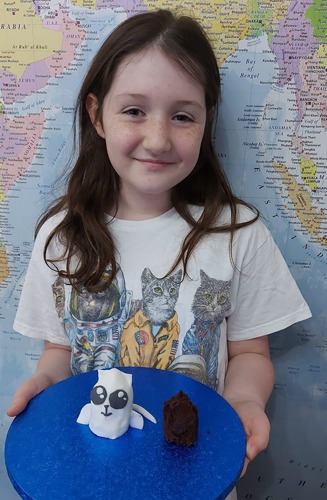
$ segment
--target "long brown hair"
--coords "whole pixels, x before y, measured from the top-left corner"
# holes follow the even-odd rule
[[[75,142],[79,137],[78,158],[70,174],[66,193],[40,219],[36,231],[53,215],[63,211],[63,219],[48,237],[44,251],[44,257],[49,266],[67,259],[66,271],[57,271],[75,286],[82,285],[94,291],[102,289],[101,278],[106,269],[112,268],[112,277],[116,274],[115,246],[105,218],[105,210],[107,206],[118,207],[119,179],[109,160],[104,139],[98,135],[90,119],[85,105],[88,94],[94,93],[98,100],[97,118],[101,121],[103,100],[110,89],[118,67],[126,56],[139,52],[151,45],[158,48],[204,88],[207,114],[206,124],[198,161],[192,173],[172,189],[172,204],[181,217],[186,220],[191,228],[169,273],[182,263],[185,275],[190,255],[203,236],[209,233],[230,232],[232,238],[235,230],[251,223],[258,218],[258,212],[254,213],[251,222],[237,223],[237,204],[248,205],[234,195],[215,153],[212,138],[212,126],[220,95],[220,78],[217,63],[209,39],[197,21],[188,16],[175,14],[165,9],[136,15],[126,20],[111,33],[96,55],[84,80],[77,99],[74,117]],[[63,254],[54,261],[46,258],[48,246],[54,237],[58,237],[65,249]],[[231,209],[231,223],[219,227],[217,220],[222,209],[226,204]],[[200,219],[195,221],[190,212],[189,204],[204,206]],[[74,269],[73,259],[77,256],[79,265]]]

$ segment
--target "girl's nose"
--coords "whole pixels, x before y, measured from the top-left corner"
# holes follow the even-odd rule
[[[171,141],[169,125],[162,120],[156,119],[148,122],[145,130],[143,142],[143,147],[153,155],[158,155],[162,153],[170,151],[171,147]]]

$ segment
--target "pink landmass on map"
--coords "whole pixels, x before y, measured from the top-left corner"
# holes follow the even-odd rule
[[[295,81],[299,79],[299,66],[302,58],[309,55],[313,55],[318,45],[317,41],[313,35],[313,29],[311,25],[311,21],[305,17],[305,13],[312,0],[292,0],[286,15],[284,19],[280,22],[278,30],[270,45],[271,49],[274,53],[279,66],[279,81],[280,85],[285,85],[294,77]]]
[[[320,117],[322,126],[327,130],[327,93],[326,80],[327,72],[325,67],[321,64],[321,60],[315,55],[312,59],[308,60],[305,59],[301,61],[300,72],[302,83],[300,94],[301,103],[303,108],[303,113],[305,114],[307,110],[312,110],[318,113]]]
[[[70,63],[75,59],[77,50],[81,47],[86,34],[85,30],[80,26],[78,22],[73,21],[66,12],[61,11],[59,21],[63,36],[63,41],[61,50],[45,60],[47,66],[48,66],[51,77],[61,74],[63,70],[68,68]]]
[[[317,41],[313,35],[313,29],[311,25],[311,21],[305,17],[305,13],[309,5],[311,5],[311,0],[292,0],[289,6],[286,16],[280,23],[277,33],[270,44],[271,49],[274,53],[279,66],[279,85],[284,86],[293,79],[296,85],[296,95],[298,108],[297,119],[300,125],[305,113],[305,108],[301,99],[300,95],[303,83],[300,70],[301,61],[308,56],[311,59],[318,45]]]
[[[18,82],[15,75],[7,71],[0,71],[0,85],[2,92],[3,101],[7,104],[11,104],[16,101],[18,101],[31,94],[37,89],[45,86],[49,77],[48,70],[43,60],[36,63],[29,65],[19,81]]]
[[[9,190],[21,175],[25,173],[30,166],[40,140],[43,129],[45,117],[43,112],[36,114],[31,114],[24,116],[15,116],[12,120],[5,115],[0,116],[0,129],[2,132],[0,138],[0,162],[2,166],[0,173],[1,196],[5,196]]]

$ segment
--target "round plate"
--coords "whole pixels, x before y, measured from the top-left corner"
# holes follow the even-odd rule
[[[82,407],[90,401],[90,391],[97,381],[97,371],[74,376],[48,388],[33,399],[25,411],[14,419],[8,433],[5,448],[5,458],[8,474],[17,492],[25,499],[41,500],[56,499],[113,499],[117,500],[184,499],[205,498],[209,500],[224,498],[230,492],[241,472],[245,455],[246,440],[241,421],[231,406],[212,389],[184,375],[148,368],[120,368],[124,372],[133,374],[134,402],[142,406],[156,417],[157,425],[145,419],[143,431],[131,428],[120,438],[113,440],[99,437],[93,434],[87,425],[78,424],[76,420]],[[190,447],[180,446],[166,442],[163,434],[162,417],[164,402],[176,394],[179,390],[183,390],[198,408],[199,422],[199,431],[197,443]]]

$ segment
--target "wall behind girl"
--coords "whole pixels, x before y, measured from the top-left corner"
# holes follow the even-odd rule
[[[75,117],[79,140],[77,161],[71,173],[66,192],[41,218],[14,326],[21,334],[44,340],[45,346],[34,375],[17,389],[7,415],[14,416],[21,412],[31,398],[50,385],[74,374],[110,366],[148,366],[186,373],[218,390],[238,412],[247,434],[246,467],[268,444],[270,428],[265,406],[273,388],[274,376],[269,350],[267,335],[310,317],[310,312],[269,232],[260,220],[257,211],[234,195],[214,151],[211,136],[212,125],[220,94],[220,80],[215,56],[206,35],[198,23],[190,18],[161,10],[131,17],[113,31],[100,49],[89,69],[78,97]]]

